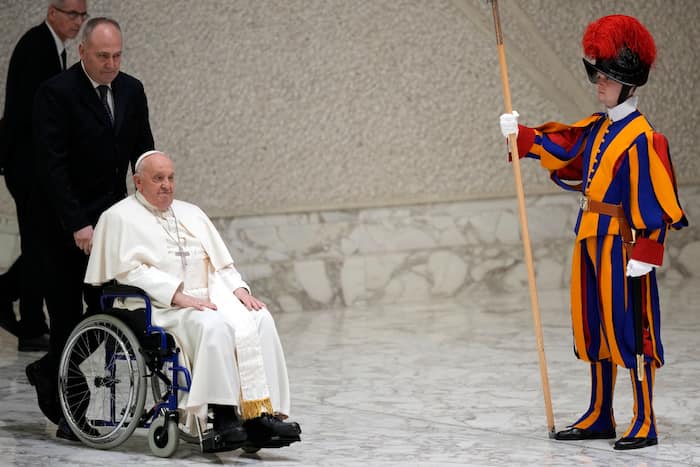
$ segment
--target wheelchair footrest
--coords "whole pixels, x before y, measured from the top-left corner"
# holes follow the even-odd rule
[[[212,453],[236,450],[246,445],[247,441],[243,441],[234,443],[229,442],[225,442],[223,438],[217,433],[212,430],[212,431],[203,436],[202,441],[202,451],[206,453]]]

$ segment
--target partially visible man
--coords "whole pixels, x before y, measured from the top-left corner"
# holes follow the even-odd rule
[[[257,447],[280,447],[300,440],[299,424],[283,422],[290,410],[289,384],[284,356],[274,321],[264,303],[253,296],[237,270],[225,244],[206,214],[194,205],[174,199],[174,167],[169,157],[162,152],[148,151],[137,161],[134,178],[137,192],[106,211],[97,224],[85,282],[97,285],[113,280],[143,289],[152,299],[152,317],[154,324],[172,332],[180,344],[185,363],[191,368],[192,377],[190,391],[180,399],[180,409],[206,420],[208,408],[213,410],[214,428],[228,444],[235,446],[246,441]]]
[[[2,163],[7,187],[15,202],[20,236],[21,254],[7,272],[0,277],[0,325],[18,336],[18,351],[29,351],[48,350],[48,331],[43,310],[44,295],[36,279],[43,276],[41,246],[38,236],[40,228],[30,204],[35,177],[33,162],[32,109],[35,94],[41,83],[66,69],[66,41],[76,37],[83,22],[87,17],[86,0],[50,0],[45,21],[26,32],[18,42],[12,54],[8,70],[3,125],[3,158]],[[20,321],[16,322],[12,303],[19,298]]]
[[[80,61],[65,72],[44,83],[37,92],[34,104],[34,131],[36,143],[36,159],[42,204],[45,208],[42,229],[46,249],[47,291],[46,299],[51,328],[49,352],[39,360],[27,366],[26,371],[30,383],[36,386],[40,409],[52,421],[58,424],[60,417],[57,390],[57,373],[61,352],[70,333],[83,316],[83,297],[90,313],[99,309],[99,292],[82,286],[92,241],[93,227],[103,211],[127,195],[126,177],[129,164],[133,164],[141,153],[153,148],[153,139],[149,122],[147,101],[142,83],[135,78],[120,71],[122,51],[122,36],[119,24],[112,19],[99,17],[89,20],[84,26],[79,47]],[[74,438],[67,425],[61,424],[57,435]]]

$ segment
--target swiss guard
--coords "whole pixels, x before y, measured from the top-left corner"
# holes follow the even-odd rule
[[[634,413],[630,424],[614,445],[615,450],[634,449],[656,445],[658,440],[652,400],[655,373],[664,363],[660,326],[659,297],[655,270],[662,265],[667,232],[689,225],[677,197],[676,181],[666,138],[655,130],[645,115],[638,110],[637,89],[645,84],[656,56],[655,42],[649,31],[634,17],[610,14],[588,25],[583,36],[584,66],[590,82],[596,86],[597,99],[606,109],[571,125],[550,122],[534,129],[517,124],[517,112],[502,115],[500,120],[503,136],[516,133],[519,156],[538,159],[555,183],[565,189],[580,192],[580,207],[575,228],[576,238],[573,252],[571,282],[571,310],[574,354],[590,364],[591,384],[590,405],[580,418],[554,437],[559,440],[611,439],[617,437],[613,406],[613,397],[618,365],[629,370],[634,397]]]

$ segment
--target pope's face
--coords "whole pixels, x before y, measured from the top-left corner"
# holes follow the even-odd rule
[[[166,211],[172,203],[174,195],[174,167],[172,161],[167,157],[161,154],[154,154],[143,160],[140,173],[134,174],[134,179],[137,189],[150,204],[162,211]]]

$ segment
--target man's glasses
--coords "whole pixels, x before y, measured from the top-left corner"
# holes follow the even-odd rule
[[[85,11],[86,12],[80,12],[73,10],[67,11],[53,5],[52,6],[53,8],[62,13],[66,15],[72,20],[74,20],[80,18],[82,22],[83,21],[87,20],[89,18],[89,14]]]

